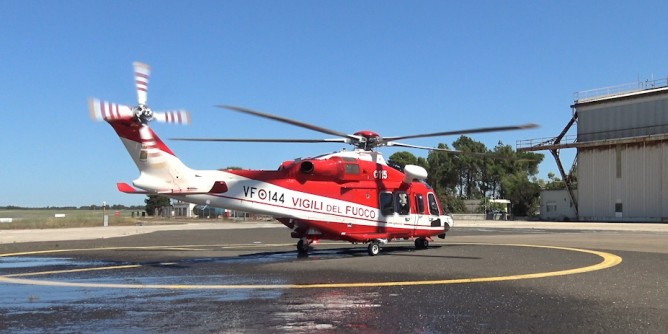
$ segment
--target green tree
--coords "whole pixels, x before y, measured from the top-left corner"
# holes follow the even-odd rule
[[[393,167],[397,168],[402,171],[407,164],[415,165],[418,163],[418,158],[410,152],[405,151],[401,151],[393,154],[389,157],[388,164]]]
[[[484,193],[486,197],[499,198],[501,191],[501,182],[504,175],[511,174],[515,171],[513,159],[516,159],[516,153],[510,145],[505,145],[501,142],[498,143],[490,154],[487,162],[486,169],[484,170],[482,182],[485,184],[485,189]]]
[[[466,213],[466,207],[464,201],[460,198],[453,196],[448,193],[440,193],[436,196],[438,196],[440,202],[443,206],[446,212],[451,213]]]
[[[501,196],[506,199],[510,200],[512,204],[512,214],[516,216],[531,216],[537,211],[539,204],[539,199],[541,188],[537,182],[531,182],[526,172],[520,171],[513,174],[505,175],[502,179],[502,189]]]
[[[151,216],[155,215],[156,212],[155,212],[158,208],[171,205],[170,200],[170,199],[164,196],[158,195],[147,195],[147,197],[145,200],[146,205],[145,210],[148,215]]]
[[[540,185],[542,189],[549,190],[555,190],[566,189],[565,182],[563,181],[552,172],[549,172],[547,176],[548,176],[548,180],[547,182],[543,180],[538,180],[538,184]]]
[[[518,172],[524,172],[529,176],[533,176],[538,173],[538,165],[544,158],[543,154],[515,152],[510,145],[505,145],[500,141],[495,148],[484,157],[485,159],[481,171],[480,189],[485,196],[494,197],[501,197],[501,180],[505,175],[514,174]]]
[[[431,151],[426,160],[418,158],[417,164],[424,167],[428,172],[427,182],[432,186],[438,195],[439,199],[449,212],[465,212],[463,199],[482,199],[486,197],[505,198],[510,200],[513,204],[513,214],[523,216],[534,212],[537,205],[540,188],[535,177],[538,172],[538,166],[543,159],[545,155],[529,152],[517,152],[509,145],[505,145],[500,141],[491,152],[484,144],[462,135],[453,144],[454,148],[463,153],[451,153],[440,151]],[[448,150],[447,144],[439,144],[439,148]]]
[[[416,164],[426,169],[427,170],[429,169],[429,165],[427,159],[423,157],[418,157],[417,160]]]
[[[482,142],[475,141],[468,137],[461,135],[453,144],[454,148],[465,153],[456,156],[456,167],[458,175],[458,181],[459,197],[468,199],[480,197],[481,193],[479,183],[481,179],[483,166],[485,162],[485,158],[482,154],[488,152],[486,147]]]
[[[427,182],[431,185],[438,194],[454,196],[455,194],[454,190],[457,184],[457,175],[453,155],[449,153],[441,151],[430,151],[426,161],[426,168],[428,172]],[[447,145],[440,143],[437,148],[444,149],[449,149]]]

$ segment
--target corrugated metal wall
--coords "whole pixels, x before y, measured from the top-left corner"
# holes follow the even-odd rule
[[[589,149],[580,149],[578,153],[578,186],[579,216],[581,220],[619,220],[642,221],[668,221],[668,141],[635,144],[627,144]]]
[[[578,112],[578,141],[583,142],[658,134],[668,133],[668,99],[665,94],[639,98],[618,100],[601,101],[594,103],[586,103],[581,106],[575,105]]]
[[[578,215],[581,220],[668,221],[668,140],[655,141],[610,145],[604,142],[593,148],[578,148],[578,190]],[[668,89],[661,89],[630,96],[611,98],[574,105],[578,115],[578,142],[587,142],[662,134],[668,134]]]

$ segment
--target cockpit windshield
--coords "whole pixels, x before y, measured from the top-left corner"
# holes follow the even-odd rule
[[[442,215],[443,213],[441,209],[441,206],[436,197],[433,193],[429,193],[428,195],[429,211],[431,215]]]

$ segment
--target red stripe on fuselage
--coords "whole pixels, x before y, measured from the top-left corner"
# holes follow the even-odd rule
[[[299,225],[306,226],[317,229],[323,235],[309,235],[319,239],[336,240],[342,240],[350,242],[366,242],[377,239],[394,238],[428,237],[438,235],[443,233],[442,228],[438,229],[429,229],[423,226],[406,225],[398,227],[378,221],[378,225],[371,225],[351,224],[339,222],[322,221],[312,220],[300,222],[299,220],[290,222],[290,219],[278,218],[279,221],[290,228],[294,228],[289,225],[297,225],[297,229],[293,233],[293,237],[300,237],[307,236],[308,231],[303,227],[300,232]]]

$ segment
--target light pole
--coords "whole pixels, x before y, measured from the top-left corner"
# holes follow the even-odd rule
[[[102,205],[103,211],[103,226],[106,227],[108,226],[108,216],[106,214],[106,201],[103,201]]]

